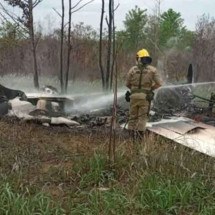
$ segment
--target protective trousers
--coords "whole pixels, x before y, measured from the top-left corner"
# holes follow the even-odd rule
[[[128,128],[129,130],[140,131],[145,131],[146,123],[148,119],[147,113],[148,111],[149,102],[145,99],[139,99],[131,98],[130,103],[129,120],[128,124]]]

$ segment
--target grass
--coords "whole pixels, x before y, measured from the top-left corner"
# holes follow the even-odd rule
[[[45,128],[32,124],[16,124],[0,121],[1,130],[0,135],[0,214],[66,214],[109,215],[146,214],[159,215],[174,214],[178,215],[193,214],[215,214],[215,195],[214,180],[215,174],[214,169],[215,163],[214,159],[172,142],[156,136],[150,136],[142,145],[134,144],[128,139],[117,137],[116,160],[115,164],[110,164],[107,155],[107,144],[108,136],[101,131],[81,132],[59,128]],[[27,150],[30,142],[31,150]],[[14,136],[10,135],[12,130]]]
[[[64,207],[59,205],[58,202],[54,201],[49,197],[42,193],[29,196],[29,194],[18,194],[13,191],[8,183],[1,186],[0,203],[0,214],[49,214],[93,214],[91,215],[110,214],[168,214],[214,214],[215,210],[214,197],[215,199],[215,192],[212,186],[204,183],[199,179],[182,181],[174,179],[166,179],[166,177],[158,174],[150,174],[146,176],[139,176],[133,185],[131,190],[117,183],[111,188],[103,190],[95,187],[88,191],[80,190],[73,194],[67,199],[67,203]]]
[[[186,215],[190,214],[201,215],[215,215],[215,193],[214,182],[215,174],[214,170],[215,164],[215,159],[189,149],[162,138],[154,136],[151,137],[141,145],[134,145],[129,139],[117,138],[116,162],[110,166],[107,155],[107,148],[108,136],[100,131],[83,133],[71,130],[49,128],[45,129],[34,125],[25,125],[18,123],[0,122],[1,129],[0,134],[0,214],[21,215],[41,214],[48,215],[56,214],[87,215],[131,215],[135,214],[154,215]],[[6,87],[19,88],[28,92],[32,90],[32,77],[18,77],[4,76],[2,80]],[[95,92],[101,90],[100,82],[83,82],[69,83],[70,93]],[[209,86],[197,86],[193,91],[198,95],[203,95],[208,98],[213,90],[215,85]],[[58,86],[60,82],[56,79],[46,77],[41,81],[41,86],[45,84],[49,85]]]
[[[81,185],[85,184],[86,186],[77,191],[74,195],[71,196],[72,206],[69,210],[72,214],[160,214],[215,214],[215,205],[214,201],[215,195],[215,191],[212,178],[209,180],[199,176],[195,177],[188,177],[185,175],[181,179],[180,174],[176,175],[177,170],[175,167],[175,174],[171,175],[150,169],[146,170],[144,168],[136,169],[132,164],[126,163],[127,171],[119,164],[119,167],[115,166],[115,171],[119,173],[118,168],[122,167],[121,174],[124,170],[124,179],[122,179],[122,175],[112,174],[105,182],[104,177],[104,172],[110,171],[108,168],[108,162],[106,159],[106,169],[104,163],[105,157],[102,157],[96,153],[88,162],[88,170],[80,179],[80,183]],[[82,175],[80,169],[78,174]],[[74,199],[79,199],[76,203]],[[92,163],[97,164],[92,166]]]
[[[78,196],[85,196],[84,201],[82,202],[75,203],[71,209],[71,214],[214,214],[215,210],[214,201],[214,191],[210,190],[206,185],[202,184],[199,180],[182,182],[175,180],[167,180],[158,175],[149,175],[146,177],[140,177],[138,185],[134,185],[133,190],[128,190],[124,187],[118,186],[109,190],[103,191],[94,189],[87,193],[79,193]]]
[[[0,189],[0,214],[4,215],[8,214],[13,215],[19,214],[20,215],[40,214],[49,215],[54,214],[59,215],[64,213],[64,210],[52,200],[51,199],[51,198],[47,196],[42,193],[38,193],[35,195],[30,195],[29,196],[27,188],[25,194],[20,194],[16,192],[13,191],[9,183],[4,183],[6,184],[1,184]]]
[[[215,191],[212,189],[211,191],[212,186],[202,183],[200,179],[183,180],[167,178],[163,176],[157,175],[150,175],[140,181],[138,199],[141,206],[147,207],[152,213],[157,214],[179,214],[183,212],[188,211],[195,213],[202,214],[207,210],[211,212],[212,215],[215,211],[214,204],[213,200],[215,196]]]

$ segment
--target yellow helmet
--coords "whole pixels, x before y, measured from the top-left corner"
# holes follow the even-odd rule
[[[150,64],[152,62],[152,58],[150,57],[149,53],[146,49],[142,49],[138,51],[136,55],[136,58],[137,62],[144,64]]]
[[[139,58],[146,57],[150,57],[150,56],[147,50],[146,49],[142,49],[138,51],[137,54],[138,59]]]

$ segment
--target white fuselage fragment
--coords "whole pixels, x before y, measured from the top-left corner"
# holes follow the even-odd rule
[[[179,117],[177,118],[173,118],[166,120],[162,120],[158,122],[152,123],[148,123],[148,125],[147,129],[152,132],[165,137],[190,148],[213,157],[215,157],[215,127],[199,122],[194,121],[188,118],[185,118]],[[187,132],[185,127],[180,125],[184,125],[180,122],[186,123],[188,125],[187,128]],[[177,129],[177,124],[179,125]]]

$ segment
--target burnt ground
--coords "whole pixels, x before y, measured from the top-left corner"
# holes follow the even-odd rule
[[[2,118],[0,121],[0,150],[1,154],[0,159],[0,170],[1,180],[7,177],[7,180],[12,180],[16,185],[16,187],[22,187],[29,184],[32,189],[35,187],[49,192],[51,195],[59,197],[62,193],[59,187],[61,183],[66,187],[70,187],[73,183],[71,176],[74,164],[79,163],[92,156],[95,151],[104,148],[106,141],[104,137],[106,132],[104,127],[100,132],[98,128],[96,134],[94,130],[70,128],[65,126],[47,127],[33,123],[27,123],[11,118]]]
[[[130,187],[129,194],[135,185],[137,179],[146,174],[158,174],[169,180],[176,178],[180,180],[189,180],[197,177],[213,185],[215,174],[214,170],[215,164],[215,159],[158,136],[151,134],[140,144],[133,143],[126,133],[117,129],[116,142],[116,158],[115,163],[110,165],[108,161],[109,125],[101,122],[98,117],[106,116],[110,116],[111,112],[111,107],[110,107],[95,113],[81,115],[76,118],[83,125],[79,127],[57,126],[51,126],[47,127],[35,122],[26,122],[13,117],[4,117],[0,119],[0,181],[10,182],[15,190],[24,193],[26,192],[24,188],[28,188],[31,195],[41,191],[51,195],[52,198],[62,203],[66,210],[71,199],[84,205],[87,200],[80,195],[77,197],[77,192],[81,191],[87,193],[91,190],[103,187],[112,187],[119,186],[119,188]],[[127,108],[118,107],[118,119],[124,122],[127,117]]]
[[[150,135],[140,144],[134,143],[125,135],[120,132],[116,134],[116,144],[115,163],[109,163],[108,156],[109,128],[105,126],[83,127],[78,128],[63,126],[53,126],[47,127],[34,123],[28,123],[12,118],[0,118],[0,183],[9,183],[14,191],[27,197],[36,195],[41,192],[50,197],[55,202],[52,204],[59,204],[66,212],[57,214],[87,214],[79,208],[99,208],[100,213],[87,213],[90,214],[118,214],[114,209],[110,208],[111,213],[103,213],[103,207],[98,199],[98,204],[91,202],[92,192],[96,192],[101,196],[107,194],[115,189],[123,193],[123,198],[132,196],[139,192],[138,187],[143,178],[149,176],[158,176],[158,185],[160,180],[169,181],[184,181],[194,183],[196,180],[203,184],[203,190],[207,188],[212,191],[206,197],[213,207],[214,191],[213,193],[215,172],[214,173],[215,159],[187,148],[158,136]],[[153,214],[144,209],[135,209],[135,214]],[[110,195],[114,202],[114,207],[118,207],[118,203],[121,199],[116,196]],[[134,205],[136,198],[124,214],[131,214],[134,209]],[[119,206],[122,209],[127,206],[123,204]],[[73,213],[76,209],[83,212]],[[196,197],[202,196],[198,192]],[[176,214],[190,214],[181,212]],[[194,206],[194,210],[199,211]],[[163,214],[159,212],[156,214]]]
[[[33,157],[38,158],[42,162],[46,162],[50,161],[53,162],[58,161],[58,156],[55,157],[53,152],[58,150],[59,156],[64,155],[65,159],[68,156],[81,156],[85,154],[90,154],[103,143],[103,139],[100,138],[107,132],[103,129],[97,129],[97,132],[94,134],[94,129],[82,128],[70,128],[66,126],[55,126],[47,127],[31,122],[27,123],[14,118],[5,118],[7,117],[1,119],[0,124],[1,129],[0,134],[0,139],[2,143],[4,143],[2,147],[9,152],[15,151],[20,152],[20,149],[24,155],[30,152]]]
[[[1,177],[7,176],[16,179],[17,186],[24,186],[26,183],[44,190],[46,188],[55,196],[63,195],[68,187],[72,189],[76,189],[74,185],[78,180],[78,175],[74,176],[73,170],[77,169],[77,165],[86,165],[86,172],[89,159],[97,152],[107,155],[109,138],[109,128],[104,126],[89,128],[69,128],[65,126],[58,126],[46,127],[33,123],[27,123],[11,118],[1,118],[0,123],[0,149],[1,153],[0,160],[0,169]],[[159,137],[151,135],[143,143],[142,155],[138,154],[136,150],[138,146],[132,142],[126,135],[119,133],[116,140],[116,152],[122,160],[124,162],[132,163],[142,168],[150,168],[155,169],[161,165],[163,170],[169,172],[168,174],[175,174],[173,168],[177,165],[177,170],[181,168],[187,175],[196,172],[214,175],[213,169],[215,164],[214,159]],[[118,170],[118,180],[123,181],[128,173],[124,172],[120,166]],[[180,164],[183,159],[183,166]],[[189,171],[184,170],[188,167]],[[63,186],[62,190],[59,186]],[[192,157],[192,162],[189,161]]]

